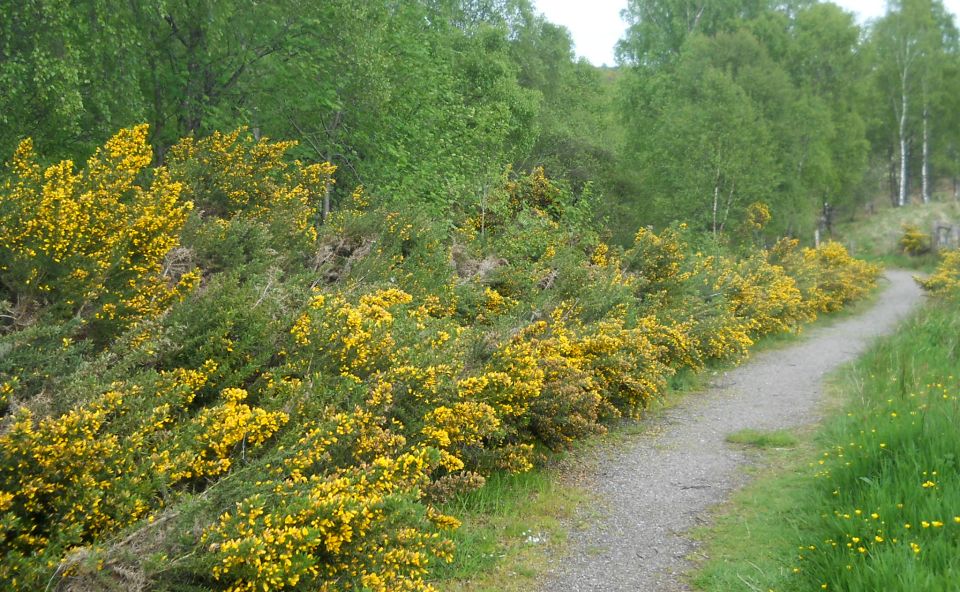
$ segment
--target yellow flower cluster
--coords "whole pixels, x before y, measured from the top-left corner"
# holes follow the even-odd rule
[[[145,505],[110,495],[114,483],[130,468],[123,459],[122,443],[117,436],[104,432],[105,425],[123,411],[124,401],[120,392],[110,391],[97,401],[58,418],[46,418],[37,422],[28,410],[20,410],[8,431],[0,437],[0,491],[3,501],[0,538],[6,548],[28,553],[44,549],[49,542],[51,529],[71,528],[78,543],[102,532],[108,532],[136,521],[147,510]]]
[[[533,169],[530,174],[515,180],[506,181],[505,187],[511,207],[515,210],[520,210],[528,207],[557,219],[560,215],[562,208],[561,190],[548,179],[542,166],[538,166]]]
[[[317,236],[314,221],[324,196],[330,189],[336,167],[328,163],[305,164],[298,161],[289,162],[284,159],[287,152],[296,145],[295,141],[274,142],[264,138],[255,141],[243,127],[229,133],[216,132],[202,139],[187,137],[171,148],[168,157],[169,168],[175,178],[182,181],[185,193],[207,214],[229,219],[241,214],[284,226],[295,234],[314,242]]]
[[[158,374],[150,384],[114,383],[109,391],[60,416],[37,419],[26,409],[19,410],[0,440],[0,544],[8,550],[7,561],[0,565],[0,581],[14,582],[8,569],[17,570],[16,557],[38,557],[55,564],[64,548],[92,543],[146,517],[163,506],[166,496],[157,496],[157,489],[171,486],[184,476],[177,473],[186,461],[194,459],[177,453],[178,445],[188,439],[171,437],[176,431],[197,432],[196,423],[208,426],[211,418],[223,424],[211,429],[225,435],[211,444],[214,451],[226,455],[232,451],[217,446],[229,447],[229,437],[243,431],[252,447],[261,444],[266,436],[263,411],[242,412],[243,390],[225,390],[233,414],[201,413],[199,422],[191,421],[189,407],[217,367],[210,361],[198,370],[180,368]],[[200,433],[198,444],[203,445],[209,434]],[[236,427],[245,422],[246,430]]]
[[[795,280],[787,274],[782,267],[770,264],[764,255],[755,255],[727,267],[722,271],[715,285],[718,289],[723,289],[729,296],[735,316],[749,320],[752,334],[761,335],[772,333],[788,332],[813,319],[816,313],[805,303]]]
[[[599,243],[591,256],[591,264],[602,267],[606,267],[609,263],[608,254],[609,256],[609,246],[604,243]]]
[[[960,250],[950,250],[944,252],[936,269],[928,278],[917,280],[926,291],[938,296],[954,296],[960,294]]]
[[[816,283],[810,299],[815,309],[820,312],[831,312],[839,310],[846,304],[863,297],[871,290],[880,271],[878,266],[851,257],[843,245],[833,241],[828,241],[815,248],[803,248],[802,255],[805,264],[815,269]]]
[[[226,582],[230,591],[270,591],[305,586],[317,590],[374,590],[380,592],[403,590],[429,592],[435,589],[424,580],[431,560],[452,560],[451,543],[440,536],[441,530],[459,527],[458,520],[415,504],[417,489],[425,485],[437,461],[436,451],[426,448],[404,453],[377,455],[368,462],[358,463],[325,473],[320,471],[320,465],[329,463],[326,452],[329,447],[352,440],[356,446],[363,438],[364,427],[370,425],[371,416],[361,411],[354,414],[340,414],[327,426],[312,425],[284,466],[287,477],[238,504],[233,512],[224,513],[202,536],[218,559],[212,573],[216,579]],[[403,504],[409,508],[408,515],[399,523],[395,508]]]
[[[199,278],[195,273],[176,279],[164,274],[164,259],[179,243],[179,233],[193,204],[180,199],[182,187],[164,168],[153,169],[149,188],[137,184],[153,157],[147,140],[148,126],[141,125],[118,132],[87,161],[85,170],[76,171],[72,161],[62,161],[43,170],[37,162],[30,139],[21,142],[10,164],[10,175],[0,188],[0,276],[6,286],[15,291],[17,298],[35,302],[37,306],[53,303],[70,315],[91,310],[97,319],[129,321],[158,313],[195,286]]]
[[[851,257],[840,243],[828,242],[815,249],[799,249],[795,240],[783,239],[769,251],[761,251],[741,259],[720,255],[690,254],[684,238],[685,229],[681,226],[676,229],[670,228],[658,234],[642,228],[636,237],[636,245],[625,254],[628,270],[637,275],[638,281],[631,284],[641,291],[654,314],[673,320],[673,326],[686,334],[685,364],[696,367],[701,359],[735,358],[746,353],[757,337],[770,333],[790,331],[815,318],[817,313],[835,311],[848,302],[862,297],[874,284],[880,269]]]
[[[672,351],[665,343],[672,337],[679,337],[673,345],[682,349],[682,338],[650,318],[631,328],[626,326],[624,318],[612,317],[592,325],[583,325],[578,320],[573,307],[564,304],[555,310],[549,320],[531,323],[496,351],[482,375],[461,380],[459,386],[461,397],[482,401],[492,406],[503,423],[508,442],[523,445],[539,442],[554,448],[563,448],[577,438],[603,430],[602,419],[623,415],[636,416],[653,399],[664,394],[667,378],[673,371],[666,363]],[[532,459],[533,448],[512,446],[502,449],[500,466],[528,467]]]
[[[502,295],[495,289],[488,287],[486,287],[484,291],[485,302],[484,303],[484,309],[489,313],[496,315],[505,311],[515,304],[515,301]]]
[[[762,230],[771,219],[771,213],[767,204],[760,202],[754,202],[747,207],[745,220],[747,228],[754,231]]]
[[[903,233],[899,241],[899,247],[906,255],[920,255],[929,251],[931,247],[931,237],[927,234],[921,231],[919,227],[913,224],[903,224]]]
[[[390,332],[394,318],[390,308],[413,301],[411,295],[398,289],[390,288],[362,296],[356,305],[350,303],[342,296],[327,299],[322,294],[315,297],[306,311],[298,317],[290,331],[297,345],[304,347],[312,346],[318,355],[334,357],[338,362],[338,370],[343,375],[357,379],[368,374],[390,357],[395,347],[395,342]]]
[[[647,228],[641,228],[634,237],[634,245],[630,258],[634,263],[631,270],[638,274],[643,281],[653,283],[663,283],[669,281],[684,281],[687,277],[681,274],[682,265],[685,258],[684,250],[685,244],[678,231],[672,228],[665,229],[658,234]]]
[[[220,405],[203,409],[193,421],[198,433],[188,449],[174,453],[172,466],[176,467],[169,477],[175,482],[185,479],[216,476],[230,470],[234,448],[239,446],[255,448],[271,438],[288,420],[289,416],[282,411],[270,412],[260,408],[253,408],[243,402],[249,394],[244,390],[237,388],[226,388],[220,394],[224,402]]]
[[[422,430],[427,442],[441,451],[441,467],[451,472],[464,469],[465,465],[462,459],[467,451],[471,449],[475,450],[483,448],[486,439],[494,436],[499,429],[501,423],[494,409],[489,405],[482,402],[468,400],[456,403],[449,407],[439,406],[428,412],[424,418],[424,426]]]
[[[15,392],[18,379],[15,377],[9,380],[6,380],[0,384],[0,411],[5,410],[8,405],[9,405],[11,397]]]

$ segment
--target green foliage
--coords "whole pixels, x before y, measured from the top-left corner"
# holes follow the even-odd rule
[[[72,161],[66,160],[46,168],[38,164],[31,140],[21,141],[7,168],[7,175],[0,189],[0,230],[4,237],[0,246],[0,306],[3,312],[3,331],[15,331],[31,324],[40,314],[62,322],[72,317],[90,325],[85,330],[102,339],[108,339],[123,326],[152,315],[190,290],[198,279],[193,269],[181,269],[175,274],[163,264],[179,244],[179,234],[193,203],[180,199],[181,185],[174,181],[165,167],[147,171],[151,156],[146,125],[122,130],[94,153],[82,170],[76,170]]]
[[[144,68],[142,47],[138,43],[135,25],[127,9],[102,0],[71,2],[56,0],[31,0],[26,2],[5,2],[3,8],[5,17],[0,25],[0,81],[5,90],[0,99],[0,153],[6,158],[25,135],[35,138],[43,153],[51,157],[75,157],[91,150],[119,128],[144,119],[146,102],[139,92],[138,84]]]
[[[960,290],[960,250],[950,250],[942,253],[940,261],[935,271],[929,277],[918,280],[921,286],[926,290],[935,295],[946,298],[955,297]]]
[[[637,22],[620,49],[640,52],[643,57],[633,56],[625,90],[628,151],[643,164],[638,180],[649,199],[636,205],[647,219],[663,224],[678,217],[718,232],[742,227],[746,205],[756,200],[766,203],[774,216],[769,230],[779,234],[812,234],[817,210],[825,201],[844,209],[853,207],[864,179],[868,146],[865,125],[859,113],[860,87],[853,82],[865,66],[857,51],[858,31],[850,16],[833,7],[816,4],[788,13],[732,5],[726,17],[711,9],[671,12],[669,2],[638,2],[630,6],[636,14],[659,15]],[[700,19],[694,29],[677,28],[672,42],[640,34],[662,19],[686,15]],[[656,41],[668,44],[661,52],[645,46]]]

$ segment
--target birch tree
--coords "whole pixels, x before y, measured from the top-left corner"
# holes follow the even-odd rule
[[[956,30],[940,0],[899,0],[891,2],[889,12],[876,26],[873,32],[873,40],[876,46],[878,77],[896,123],[898,170],[898,189],[894,201],[894,206],[903,206],[909,202],[910,150],[912,141],[919,131],[921,147],[921,194],[924,202],[929,202],[931,194],[931,131],[935,124],[932,120],[936,98],[940,93],[941,70],[945,54],[956,42]]]

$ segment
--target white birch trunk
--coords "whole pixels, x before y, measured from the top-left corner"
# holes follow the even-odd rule
[[[929,158],[929,128],[928,123],[929,115],[929,111],[926,105],[924,105],[922,120],[922,127],[923,140],[922,153],[922,199],[924,204],[931,202],[931,190],[929,176],[930,163]]]
[[[901,102],[901,108],[898,131],[899,135],[900,165],[900,173],[898,199],[898,206],[905,206],[907,202],[907,183],[908,161],[906,130],[908,99],[906,89],[902,87]]]
[[[719,198],[719,185],[715,185],[713,200],[713,225],[712,223],[713,236],[716,237],[718,229],[718,223],[717,219]]]
[[[713,236],[716,237],[718,230],[718,216],[719,198],[721,175],[720,159],[721,157],[722,151],[719,147],[717,150],[717,168],[715,178],[715,183],[713,199],[712,223]]]

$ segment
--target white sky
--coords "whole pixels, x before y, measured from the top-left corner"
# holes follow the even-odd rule
[[[627,0],[540,0],[533,0],[537,9],[545,14],[549,21],[566,27],[572,34],[577,55],[584,57],[595,65],[614,65],[614,46],[625,30],[625,24],[620,18],[620,11],[626,7]],[[832,0],[837,4],[857,14],[860,22],[880,16],[885,12],[885,0]],[[956,16],[960,12],[960,0],[943,0],[946,8]]]

